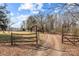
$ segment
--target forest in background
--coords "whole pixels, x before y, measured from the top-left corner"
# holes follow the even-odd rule
[[[48,14],[47,12],[40,11],[40,9],[38,14],[29,16],[27,20],[23,21],[23,24],[21,26],[22,31],[23,29],[26,30],[30,30],[31,32],[31,26],[36,25],[38,26],[38,31],[43,32],[52,33],[57,32],[61,32],[62,30],[62,25],[66,26],[66,29],[63,29],[67,32],[74,32],[79,33],[78,31],[79,27],[79,4],[75,3],[70,4],[66,3],[61,7],[57,7],[57,10],[60,12],[56,13],[53,13],[49,10],[52,10],[52,8],[49,8]]]

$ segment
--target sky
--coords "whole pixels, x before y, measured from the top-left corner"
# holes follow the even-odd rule
[[[22,21],[27,20],[30,15],[34,15],[39,13],[39,10],[46,13],[58,13],[59,12],[58,7],[60,7],[58,6],[63,7],[64,3],[7,3],[7,10],[11,11],[10,12],[10,15],[9,15],[11,22],[12,25],[13,23],[12,27],[16,27],[16,28],[21,26],[22,22]]]
[[[47,13],[48,11],[48,14],[51,10],[49,12],[49,10],[52,6],[52,11],[54,12],[58,12],[56,10],[54,11],[55,8],[63,4],[58,3],[60,4],[52,3],[7,3],[7,8],[10,12],[10,17],[9,15],[11,22],[12,25],[10,26],[15,27],[20,27],[22,23],[22,21],[27,20],[30,15],[37,14],[39,13],[39,10],[44,11]]]

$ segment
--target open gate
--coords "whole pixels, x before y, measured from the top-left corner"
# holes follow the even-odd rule
[[[74,45],[77,45],[79,41],[79,35],[75,34],[74,34],[68,30],[72,30],[70,29],[69,28],[69,27],[65,25],[62,25],[62,43],[70,43]],[[66,30],[66,31],[65,32],[65,30]]]

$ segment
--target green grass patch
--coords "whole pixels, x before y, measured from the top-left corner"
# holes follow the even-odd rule
[[[0,41],[9,41],[11,37],[10,35],[6,34],[0,34]]]

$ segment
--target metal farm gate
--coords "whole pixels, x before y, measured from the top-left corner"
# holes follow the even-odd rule
[[[75,34],[71,32],[69,31],[71,31],[70,27],[66,25],[62,25],[62,43],[70,43],[74,45],[75,45],[79,44],[79,35]],[[77,32],[76,30],[75,32]]]

